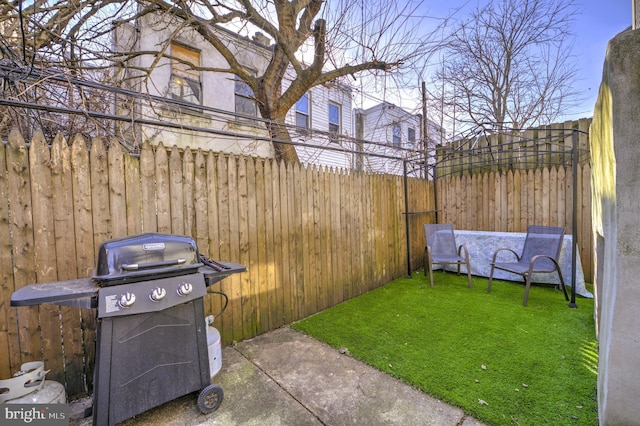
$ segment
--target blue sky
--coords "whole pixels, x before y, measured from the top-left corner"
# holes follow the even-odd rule
[[[607,42],[617,34],[631,25],[632,15],[632,0],[578,0],[577,6],[582,13],[576,17],[574,53],[578,59],[579,77],[579,87],[584,93],[586,97],[582,107],[575,110],[575,115],[567,118],[572,119],[592,116],[602,75],[602,70],[606,54]]]
[[[575,0],[575,5],[579,13],[575,16],[575,26],[573,30],[575,36],[574,53],[576,57],[578,70],[577,81],[578,89],[583,95],[585,99],[579,105],[557,121],[578,119],[592,116],[601,80],[604,61],[606,54],[607,43],[611,38],[631,25],[631,12],[633,0]],[[465,11],[473,8],[478,4],[484,4],[488,0],[449,0],[445,2],[441,0],[426,0],[425,5],[436,16],[443,16],[456,6],[467,5],[456,16],[460,19],[468,15]]]

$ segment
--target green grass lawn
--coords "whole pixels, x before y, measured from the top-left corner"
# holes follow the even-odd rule
[[[437,271],[434,277],[435,287],[430,289],[428,278],[421,273],[414,274],[413,278],[401,278],[387,285],[293,324],[293,328],[338,348],[347,348],[350,355],[420,389],[426,393],[458,407],[479,420],[494,425],[597,425],[596,381],[597,377],[597,343],[595,337],[592,299],[577,297],[578,309],[570,309],[561,292],[549,287],[532,286],[527,307],[522,306],[524,284],[495,280],[490,294],[486,292],[487,278],[473,277],[473,289],[468,288],[465,276]]]

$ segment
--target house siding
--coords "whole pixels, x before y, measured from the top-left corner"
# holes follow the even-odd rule
[[[396,148],[413,149],[408,142],[408,129],[412,127],[415,131],[415,143],[418,144],[421,140],[421,116],[410,113],[403,109],[390,103],[385,102],[364,110],[357,110],[354,114],[363,114],[364,120],[363,139],[376,142],[375,153],[396,157],[404,157],[409,153]],[[403,165],[401,160],[395,160],[382,157],[364,157],[364,169],[370,172],[399,174],[403,173]],[[401,143],[399,147],[393,145],[393,125],[399,125],[401,132]]]
[[[313,164],[338,168],[352,168],[353,156],[350,152],[353,148],[353,144],[349,143],[347,138],[353,135],[352,126],[352,106],[351,89],[347,86],[338,82],[333,82],[328,84],[316,86],[309,90],[311,102],[310,123],[311,132],[298,132],[294,130],[291,133],[293,141],[300,144],[331,148],[328,150],[298,145],[296,149],[301,162],[308,164]],[[329,127],[329,116],[328,111],[330,102],[341,105],[340,137],[338,142],[331,142],[328,135]],[[295,105],[286,116],[286,124],[295,125]],[[292,77],[290,73],[285,90]]]
[[[310,88],[310,131],[291,130],[290,134],[301,163],[382,173],[402,174],[402,160],[353,154],[358,151],[399,158],[409,153],[392,145],[392,125],[397,122],[401,126],[402,142],[401,148],[408,148],[407,141],[408,127],[415,129],[416,142],[421,141],[421,117],[386,102],[364,111],[364,133],[355,140],[355,117],[352,102],[352,89],[344,78]],[[216,134],[186,129],[170,129],[158,126],[128,125],[121,133],[129,132],[128,139],[136,140],[140,144],[145,140],[170,146],[265,157],[275,157],[268,133],[260,121],[237,120],[235,116],[235,78],[233,74],[218,72],[201,72],[202,105],[187,110],[173,106],[140,103],[135,111],[129,111],[123,106],[119,112],[217,131],[225,134]],[[133,26],[119,28],[117,32],[117,47],[127,51],[158,51],[176,28],[157,17],[147,15]],[[269,41],[258,43],[223,29],[215,28],[226,41],[240,62],[260,75],[268,65],[271,51],[265,46]],[[199,50],[201,65],[208,68],[224,68],[228,65],[221,54],[194,31],[185,28],[174,41],[188,47]],[[140,78],[137,85],[128,88],[159,97],[168,97],[171,74],[171,60],[160,58],[149,79]],[[329,134],[329,103],[339,104],[341,108],[341,119],[339,135]],[[147,55],[139,58],[135,65],[143,70],[152,68],[155,57]],[[292,126],[296,124],[295,103],[286,115],[285,124]],[[296,76],[290,68],[283,83],[283,93]],[[135,70],[121,70],[125,77],[135,76]],[[210,111],[206,107],[214,108],[218,111]]]
[[[201,106],[213,108],[223,111],[219,113],[205,109],[199,109],[197,104],[191,111],[179,110],[175,106],[139,105],[136,114],[144,118],[153,117],[172,122],[206,129],[222,131],[228,134],[209,134],[187,130],[173,130],[162,127],[146,126],[138,126],[128,129],[139,143],[148,140],[155,144],[162,143],[167,146],[189,147],[193,149],[213,150],[227,153],[273,157],[273,148],[270,142],[260,139],[268,137],[266,129],[259,123],[255,124],[237,121],[232,114],[235,109],[235,82],[233,74],[216,72],[200,72],[202,92]],[[131,26],[120,29],[117,35],[117,45],[121,50],[157,51],[165,41],[170,38],[173,27],[165,22],[153,21],[148,14],[137,23],[137,28]],[[265,49],[239,37],[235,38],[220,29],[220,34],[227,39],[228,43],[241,63],[259,73],[265,69],[268,60]],[[226,67],[226,61],[218,51],[202,39],[200,35],[190,30],[184,30],[174,41],[199,51],[201,66],[213,68]],[[171,74],[171,61],[166,58],[160,58],[148,82],[141,81],[129,88],[154,96],[169,97],[168,91]],[[146,69],[151,68],[155,59],[147,54],[137,59],[136,66]],[[121,70],[128,77],[134,76],[130,70]],[[252,140],[246,136],[255,135],[256,139]]]

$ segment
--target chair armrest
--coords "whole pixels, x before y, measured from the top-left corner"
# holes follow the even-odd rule
[[[469,260],[469,255],[467,246],[464,244],[463,244],[458,247],[458,256],[461,256],[461,252],[464,251],[464,255],[465,259]]]
[[[550,260],[554,263],[555,266],[559,271],[560,267],[556,259],[550,256],[544,255],[536,255],[531,258],[529,269],[530,273],[535,270],[534,265],[537,260],[542,258]],[[541,271],[537,271],[540,272],[545,272],[548,270],[543,270]],[[553,270],[551,270],[547,272],[553,272]]]
[[[509,248],[499,248],[494,252],[491,264],[495,264],[497,256],[501,251],[508,251],[512,253],[516,257],[517,261],[520,261],[520,255],[513,250]]]

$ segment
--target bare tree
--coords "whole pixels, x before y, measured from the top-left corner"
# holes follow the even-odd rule
[[[573,87],[576,60],[570,53],[572,38],[573,17],[575,13],[572,0],[490,0],[485,5],[474,9],[469,18],[454,26],[443,54],[442,68],[435,74],[436,96],[442,96],[443,111],[461,127],[491,123],[500,128],[505,127],[522,128],[537,124],[553,122],[565,109],[574,105],[579,98]]]
[[[378,0],[342,1],[304,0],[181,0],[173,2],[158,0],[40,0],[26,3],[19,0],[0,0],[0,26],[3,36],[1,47],[3,57],[22,62],[26,66],[41,66],[71,69],[78,73],[91,69],[121,66],[144,54],[159,57],[170,55],[170,39],[153,51],[115,52],[106,40],[118,26],[135,22],[143,16],[154,14],[170,17],[178,35],[181,30],[195,31],[224,57],[227,65],[216,69],[201,69],[202,72],[227,72],[236,75],[251,88],[274,143],[276,155],[288,161],[297,161],[297,156],[284,123],[287,112],[304,93],[314,86],[327,83],[340,77],[366,73],[389,73],[400,72],[425,54],[419,48],[429,36],[424,31],[418,11],[422,1]],[[215,29],[220,24],[240,31],[258,30],[274,40],[266,69],[258,75],[235,57],[234,51]],[[294,72],[293,81],[285,89],[282,84],[286,73]],[[141,70],[150,75],[153,69]]]

